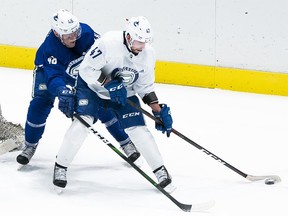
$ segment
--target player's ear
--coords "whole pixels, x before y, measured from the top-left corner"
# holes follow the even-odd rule
[[[59,37],[59,35],[54,29],[53,31],[54,35],[57,37]]]
[[[126,39],[128,43],[130,43],[131,37],[129,33],[126,35]]]

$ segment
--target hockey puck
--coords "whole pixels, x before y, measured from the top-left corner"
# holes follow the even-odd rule
[[[273,185],[275,182],[275,180],[270,178],[268,178],[265,180],[265,184],[268,185]]]

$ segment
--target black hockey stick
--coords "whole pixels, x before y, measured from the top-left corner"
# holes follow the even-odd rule
[[[133,163],[129,161],[127,157],[113,145],[104,137],[80,116],[78,114],[74,114],[75,117],[95,135],[104,143],[108,146],[124,160],[130,165],[155,187],[163,194],[168,198],[181,209],[186,212],[195,211],[201,211],[206,210],[210,208],[215,204],[212,202],[203,203],[190,205],[191,204],[185,204],[181,203],[178,201],[161,187],[151,178],[143,171],[137,166]]]
[[[275,175],[271,175],[259,176],[249,175],[241,171],[214,154],[203,147],[196,143],[190,139],[173,128],[172,127],[172,132],[198,149],[214,159],[227,167],[243,177],[251,181],[253,181],[266,180],[264,179],[270,180],[276,182],[280,182],[281,180],[279,176]],[[143,113],[143,114],[147,116],[156,122],[162,124],[162,122],[153,115],[142,108],[130,100],[128,98],[127,103],[130,105]]]

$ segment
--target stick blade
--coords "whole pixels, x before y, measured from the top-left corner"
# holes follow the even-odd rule
[[[193,204],[192,205],[191,211],[194,212],[200,212],[208,210],[212,208],[212,206],[213,208],[215,204],[215,200],[211,200],[206,202],[201,203],[197,203]]]
[[[195,203],[191,205],[187,204],[179,203],[177,204],[179,208],[180,207],[184,212],[202,212],[210,209],[215,205],[215,201],[214,200],[210,200],[210,201],[198,203]]]
[[[259,176],[247,175],[246,179],[247,179],[251,181],[257,181],[264,180],[268,178],[274,180],[276,184],[276,182],[281,182],[281,178],[279,176],[275,175],[271,175]]]

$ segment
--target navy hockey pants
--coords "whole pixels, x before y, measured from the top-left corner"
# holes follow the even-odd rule
[[[47,90],[45,82],[44,72],[43,68],[36,67],[33,74],[33,86],[32,99],[30,102],[28,109],[27,117],[25,125],[25,145],[36,145],[42,137],[45,129],[47,119],[50,113],[52,108],[54,107],[55,97],[50,94]],[[127,144],[130,140],[128,136],[125,132],[121,127],[114,113],[108,110],[100,109],[99,108],[98,113],[99,120],[104,124],[111,135],[122,145]]]

